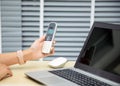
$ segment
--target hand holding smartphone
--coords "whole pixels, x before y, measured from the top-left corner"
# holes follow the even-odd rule
[[[47,33],[45,39],[42,50],[43,53],[50,53],[51,48],[52,46],[53,40],[54,40],[57,27],[57,24],[55,22],[51,22],[48,27]]]

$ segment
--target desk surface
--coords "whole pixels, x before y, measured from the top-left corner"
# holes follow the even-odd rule
[[[39,61],[30,61],[25,64],[23,65],[14,65],[10,67],[13,73],[13,76],[8,78],[1,81],[0,82],[0,86],[43,86],[38,83],[34,81],[33,81],[27,77],[26,76],[24,73],[27,72],[41,70],[48,70],[53,69],[48,66],[48,61],[41,61],[43,62]],[[65,67],[65,68],[74,66],[74,63],[76,62],[72,61],[68,61],[64,67]]]

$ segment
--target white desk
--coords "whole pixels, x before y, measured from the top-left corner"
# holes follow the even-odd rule
[[[38,83],[32,80],[27,77],[25,77],[27,76],[23,73],[31,71],[44,70],[48,70],[53,69],[48,66],[48,61],[42,61],[44,62],[36,61],[30,61],[25,64],[21,66],[22,65],[14,65],[10,67],[13,73],[13,76],[8,78],[1,81],[0,82],[0,86],[43,86]],[[74,63],[74,61],[69,61],[69,63],[68,61],[64,67],[67,68],[65,67],[70,67],[74,66],[75,61]]]

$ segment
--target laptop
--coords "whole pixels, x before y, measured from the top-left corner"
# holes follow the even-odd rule
[[[39,71],[29,72],[25,73],[28,77],[47,86],[120,86],[120,25],[111,24],[99,22],[94,22],[94,23],[88,35],[80,53],[74,66],[75,67],[68,68],[64,68],[52,70]]]

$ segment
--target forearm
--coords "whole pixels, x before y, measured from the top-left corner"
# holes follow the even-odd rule
[[[0,54],[0,63],[5,64],[9,66],[15,64],[19,64],[19,59],[18,61],[17,53],[15,52],[11,52],[13,53],[6,53]],[[25,50],[23,52],[23,57],[24,61],[26,61],[31,60],[32,56],[32,51],[29,49]]]
[[[9,66],[15,64],[21,64],[29,60],[36,60],[37,59],[46,57],[54,54],[54,47],[51,48],[51,52],[47,54],[42,53],[42,47],[44,43],[45,37],[46,36],[42,36],[41,38],[36,40],[31,46],[29,49],[22,51],[22,54],[21,51],[10,53],[8,53],[0,54],[0,63],[5,64]]]

